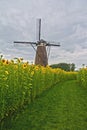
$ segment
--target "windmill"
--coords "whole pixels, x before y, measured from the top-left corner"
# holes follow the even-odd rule
[[[41,19],[37,19],[37,28],[38,26],[37,30],[38,28],[38,33],[37,34],[38,38],[37,42],[33,42],[19,41],[14,41],[14,43],[25,44],[31,44],[31,45],[34,49],[36,51],[35,64],[38,65],[47,66],[48,64],[48,57],[46,48],[48,45],[49,49],[51,46],[60,46],[59,42],[58,44],[54,44],[46,41],[42,39],[41,38]],[[34,45],[38,46],[37,47],[37,49],[35,49]]]

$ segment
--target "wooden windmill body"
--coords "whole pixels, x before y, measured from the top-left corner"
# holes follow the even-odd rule
[[[35,60],[35,64],[38,65],[47,66],[48,64],[48,58],[47,53],[46,46],[50,46],[48,47],[53,46],[60,46],[59,42],[58,44],[51,44],[48,42],[44,40],[40,39],[41,33],[41,19],[38,19],[38,41],[36,42],[27,42],[23,41],[25,42],[21,41],[14,41],[14,43],[28,44],[31,44],[34,49],[35,49],[33,45],[36,45],[37,46]]]
[[[46,47],[42,42],[41,44],[37,46],[37,48],[35,60],[35,64],[38,65],[39,64],[44,66],[48,65],[48,60],[47,56]]]

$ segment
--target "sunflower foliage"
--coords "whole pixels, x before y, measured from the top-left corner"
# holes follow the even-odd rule
[[[77,73],[73,72],[67,72],[63,70],[59,69],[53,69],[50,67],[49,66],[45,67],[38,65],[31,65],[27,62],[23,62],[23,59],[19,58],[21,59],[17,59],[15,63],[14,60],[9,60],[11,61],[4,59],[0,59],[0,121],[6,117],[10,115],[20,108],[24,106],[26,104],[28,104],[35,100],[35,97],[39,95],[44,91],[51,87],[55,86],[55,84],[63,81],[72,79],[76,79],[76,77]]]

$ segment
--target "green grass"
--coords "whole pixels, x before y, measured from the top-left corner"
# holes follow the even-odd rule
[[[54,87],[53,87],[47,91],[46,91],[38,98],[32,103],[31,104],[27,106],[25,110],[17,114],[14,118],[8,119],[4,125],[4,128],[1,130],[87,130],[87,89],[81,87],[75,82],[77,81],[67,81],[59,84]]]

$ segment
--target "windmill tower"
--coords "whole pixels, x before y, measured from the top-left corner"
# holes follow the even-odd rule
[[[58,44],[52,44],[42,39],[41,38],[41,19],[39,19],[38,18],[37,23],[38,27],[37,25],[38,29],[37,27],[38,31],[37,35],[38,37],[38,41],[36,42],[27,42],[23,41],[25,42],[21,41],[14,41],[14,43],[27,44],[31,44],[31,45],[34,49],[35,50],[34,46],[32,45],[36,45],[37,46],[35,60],[35,64],[38,65],[47,66],[48,64],[48,58],[47,53],[46,46],[50,47],[53,46],[60,46],[59,42]]]

